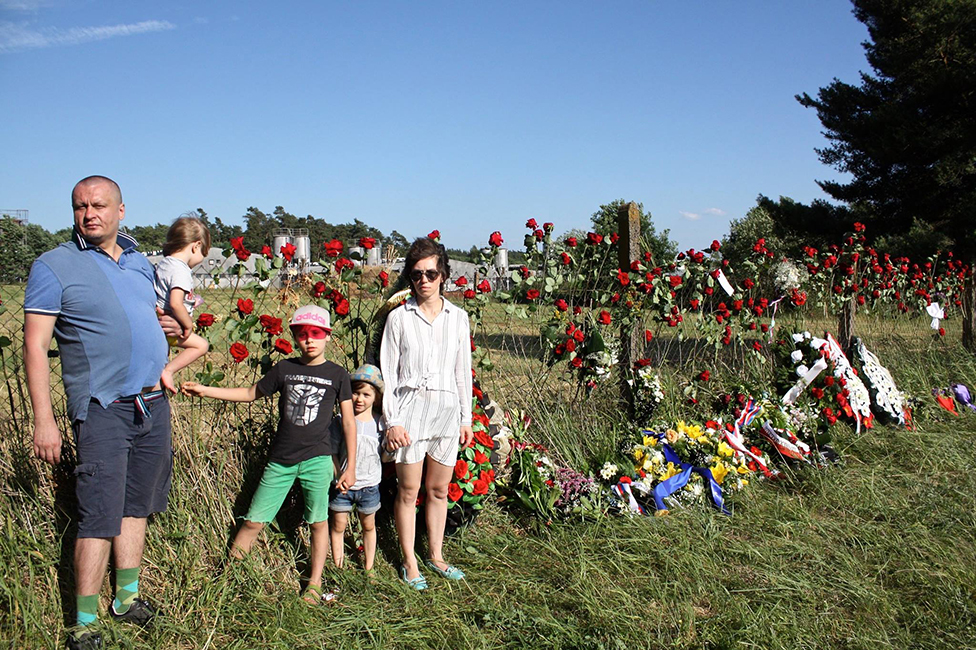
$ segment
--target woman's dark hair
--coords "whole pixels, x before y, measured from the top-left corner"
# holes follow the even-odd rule
[[[412,291],[413,285],[409,278],[414,267],[420,260],[432,257],[437,257],[437,268],[441,276],[440,292],[443,292],[450,275],[449,259],[444,246],[427,237],[422,237],[415,240],[408,251],[405,259],[404,274]]]

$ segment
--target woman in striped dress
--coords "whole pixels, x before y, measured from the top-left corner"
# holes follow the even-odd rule
[[[463,572],[445,561],[442,554],[447,508],[447,494],[460,446],[467,445],[473,437],[471,412],[472,389],[470,331],[467,312],[441,296],[450,273],[445,247],[428,238],[420,238],[413,243],[406,257],[404,273],[409,279],[412,295],[403,306],[392,311],[387,320],[381,342],[381,367],[386,386],[382,408],[387,423],[386,448],[394,453],[398,480],[398,492],[394,509],[395,522],[403,556],[401,579],[419,591],[427,586],[415,556],[416,503],[422,479],[427,487],[425,506],[429,556],[426,566],[443,577],[460,581],[464,576]]]

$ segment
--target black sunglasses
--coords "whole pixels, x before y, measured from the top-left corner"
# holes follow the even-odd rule
[[[430,269],[425,271],[419,270],[415,270],[411,271],[410,276],[411,280],[415,282],[420,281],[422,277],[426,276],[426,279],[430,282],[437,280],[441,273],[438,270]]]

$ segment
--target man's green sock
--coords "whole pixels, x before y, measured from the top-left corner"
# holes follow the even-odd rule
[[[75,633],[77,635],[84,631],[84,628],[96,622],[97,620],[99,598],[98,594],[83,596],[80,595],[76,596],[76,605],[77,613]]]
[[[132,568],[115,570],[116,586],[116,596],[112,606],[116,614],[124,614],[138,595],[139,574],[140,568],[139,566]]]

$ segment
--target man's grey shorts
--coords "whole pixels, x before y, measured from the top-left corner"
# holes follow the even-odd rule
[[[165,395],[145,401],[152,418],[143,415],[134,401],[117,401],[105,409],[95,400],[90,404],[86,420],[74,422],[73,428],[78,460],[75,470],[78,507],[78,538],[110,538],[120,535],[122,517],[142,518],[166,510],[172,474],[172,457],[170,403]]]

